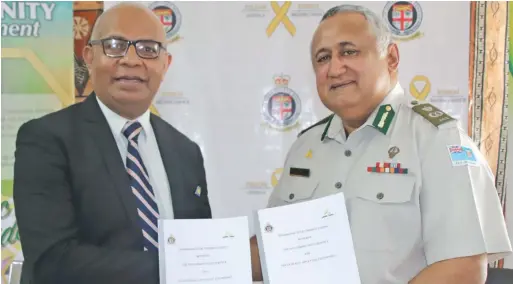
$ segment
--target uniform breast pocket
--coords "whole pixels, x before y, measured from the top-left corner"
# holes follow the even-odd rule
[[[307,201],[312,199],[319,183],[318,180],[309,177],[287,176],[283,176],[278,189],[278,197],[282,203],[286,204],[290,204],[300,202]]]
[[[420,212],[414,188],[415,184],[415,177],[407,175],[381,174],[371,174],[359,181],[357,187],[353,188],[354,192],[347,202],[351,224],[353,239],[356,248],[367,250],[384,251],[392,251],[396,250],[401,246],[407,246],[411,244],[413,239],[417,237],[420,229]]]

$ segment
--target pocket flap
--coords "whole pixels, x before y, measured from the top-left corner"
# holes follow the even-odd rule
[[[411,175],[393,174],[381,174],[371,173],[359,182],[359,186],[356,189],[355,196],[359,198],[379,203],[400,203],[407,202],[411,200],[415,182],[415,176]]]
[[[282,183],[279,190],[280,190],[279,198],[288,203],[292,203],[311,199],[315,192],[320,181],[311,177],[282,176]]]

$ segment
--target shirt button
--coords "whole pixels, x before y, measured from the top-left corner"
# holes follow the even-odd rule
[[[340,182],[336,182],[335,186],[338,190],[339,189],[342,187],[342,183]]]
[[[291,201],[294,197],[294,195],[292,192],[289,196],[289,198]]]
[[[376,196],[376,198],[379,200],[383,199],[384,195],[381,191],[380,194],[379,192]]]
[[[346,150],[345,152],[345,156],[348,157],[352,155],[352,152],[350,150]]]

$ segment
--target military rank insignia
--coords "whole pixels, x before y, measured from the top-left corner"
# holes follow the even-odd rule
[[[375,167],[369,167],[367,168],[367,172],[385,173],[396,174],[408,174],[408,169],[406,168],[401,168],[401,164],[399,163],[383,163],[377,162]]]
[[[374,127],[384,134],[386,134],[392,122],[395,115],[395,111],[393,109],[391,105],[387,104],[379,107],[378,112],[372,124]]]

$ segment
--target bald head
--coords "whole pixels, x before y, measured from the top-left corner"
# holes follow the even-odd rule
[[[105,11],[98,19],[92,32],[90,43],[83,48],[84,60],[88,67],[92,86],[97,97],[112,110],[122,116],[129,119],[135,119],[147,111],[163,80],[173,56],[166,51],[166,35],[163,25],[153,11],[145,6],[129,2],[123,2]]]
[[[159,39],[155,39],[165,44],[166,37],[165,32],[159,19],[151,9],[141,4],[134,2],[122,2],[103,12],[98,18],[93,28],[91,35],[91,40],[96,40],[105,37],[116,23],[125,22],[134,22],[134,19],[137,19],[137,23],[143,24],[149,27],[154,26],[155,30],[158,31],[156,35]]]

